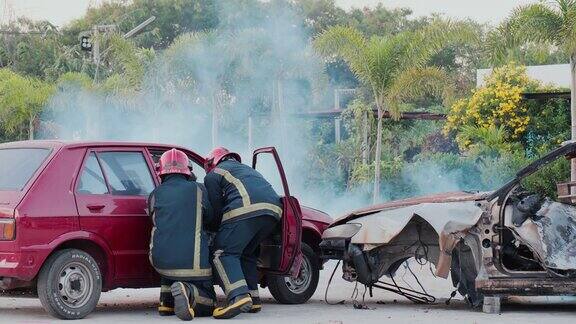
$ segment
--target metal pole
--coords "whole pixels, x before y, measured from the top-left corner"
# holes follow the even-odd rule
[[[93,47],[92,49],[93,61],[96,66],[94,80],[94,84],[98,83],[98,77],[100,61],[100,43],[99,30],[98,26],[94,26],[93,29]]]
[[[131,30],[122,36],[125,38],[128,38],[133,36],[155,20],[157,18],[154,16],[152,16],[146,20]]]
[[[95,109],[89,109],[86,111],[87,115],[86,122],[86,138],[93,139],[97,139],[98,137],[97,123],[99,122],[99,107],[95,107]],[[93,26],[93,38],[94,40],[92,49],[93,61],[96,65],[95,69],[95,73],[93,82],[95,86],[99,81],[100,56],[100,35],[98,26]]]
[[[35,130],[34,123],[36,117],[34,116],[30,116],[29,119],[29,140],[34,140],[34,134]]]
[[[253,152],[254,148],[253,137],[253,118],[254,117],[250,116],[248,118],[248,148],[250,153]]]
[[[338,117],[334,119],[335,131],[335,141],[336,143],[340,143],[341,141],[341,119],[342,118]]]

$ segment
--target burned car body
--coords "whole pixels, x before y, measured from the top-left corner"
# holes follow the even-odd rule
[[[379,279],[385,276],[393,277],[397,269],[409,258],[425,259],[436,266],[436,275],[447,279],[450,274],[455,288],[475,307],[506,295],[576,295],[576,207],[573,203],[575,195],[570,194],[576,182],[558,184],[558,201],[525,191],[521,184],[525,178],[560,158],[573,158],[576,154],[576,143],[569,142],[519,171],[514,179],[493,192],[454,192],[389,202],[356,211],[339,218],[324,232],[321,244],[322,256],[327,259],[343,260],[343,279],[350,281],[357,281],[369,287],[378,287]]]

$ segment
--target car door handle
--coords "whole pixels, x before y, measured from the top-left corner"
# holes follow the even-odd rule
[[[94,212],[99,211],[100,211],[106,206],[104,205],[89,204],[85,206],[89,209],[89,210]]]

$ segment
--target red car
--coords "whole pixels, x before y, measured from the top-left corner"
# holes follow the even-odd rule
[[[0,144],[0,292],[13,295],[15,291],[29,291],[36,292],[44,307],[52,316],[65,319],[83,318],[95,308],[101,292],[119,288],[159,287],[159,277],[150,264],[148,255],[151,224],[145,207],[148,194],[160,183],[154,167],[161,154],[174,146],[159,144],[104,142],[28,141]],[[263,148],[254,152],[253,168],[259,154],[273,154],[284,186],[284,216],[277,234],[261,247],[261,285],[268,288],[279,303],[304,303],[311,297],[317,286],[321,262],[318,256],[321,235],[331,221],[328,215],[310,208],[300,208],[297,200],[290,195],[281,163],[274,148]],[[177,147],[188,154],[199,182],[204,176],[202,167],[204,160],[201,156],[185,148]]]

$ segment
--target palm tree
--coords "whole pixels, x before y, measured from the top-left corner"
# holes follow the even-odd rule
[[[389,111],[394,118],[398,119],[401,115],[400,108],[400,103],[406,99],[428,93],[445,95],[449,84],[447,73],[437,67],[427,66],[432,57],[443,49],[449,43],[463,39],[470,39],[474,33],[470,30],[448,21],[436,20],[427,27],[417,31],[404,32],[390,36],[365,38],[359,31],[353,28],[338,26],[330,28],[318,36],[315,40],[315,46],[319,53],[326,57],[343,59],[360,82],[370,89],[378,112],[377,133],[375,159],[375,172],[373,197],[374,203],[378,202],[380,191],[380,176],[382,129],[382,123],[385,110]]]
[[[571,136],[572,140],[576,140],[576,0],[552,0],[548,1],[519,7],[512,12],[510,16],[499,28],[500,34],[504,36],[504,40],[507,46],[499,46],[495,54],[497,58],[505,55],[505,49],[511,47],[516,47],[531,42],[552,44],[565,52],[570,57],[571,87]],[[571,180],[576,182],[576,159],[571,159]]]

